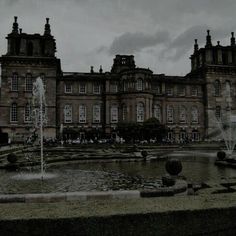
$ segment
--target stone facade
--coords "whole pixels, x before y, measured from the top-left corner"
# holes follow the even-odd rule
[[[163,74],[155,74],[149,69],[136,67],[134,57],[130,55],[116,55],[110,72],[103,72],[102,68],[96,73],[92,67],[90,73],[82,73],[62,72],[59,59],[55,57],[56,47],[55,39],[51,34],[49,19],[47,19],[43,35],[22,33],[22,30],[18,28],[17,18],[15,18],[12,31],[7,37],[8,45],[7,53],[0,58],[2,70],[2,78],[0,104],[0,125],[1,131],[9,134],[12,139],[24,139],[31,134],[33,125],[27,114],[27,107],[32,99],[32,84],[39,75],[43,79],[46,91],[46,103],[47,123],[45,129],[45,137],[54,137],[63,135],[68,138],[86,138],[92,134],[98,137],[103,133],[115,136],[118,122],[137,122],[141,123],[152,117],[156,117],[160,122],[168,127],[167,139],[177,141],[188,139],[197,141],[211,138],[216,129],[214,121],[216,110],[221,113],[228,109],[234,111],[235,109],[236,81],[236,61],[235,40],[232,33],[230,46],[224,47],[220,45],[212,46],[210,33],[208,32],[205,48],[198,49],[197,41],[195,41],[194,52],[191,57],[192,69],[190,73],[185,76],[167,76]],[[231,89],[232,99],[226,102],[224,93],[226,84]]]

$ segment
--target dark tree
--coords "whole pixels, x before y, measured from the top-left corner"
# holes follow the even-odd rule
[[[156,118],[151,118],[147,120],[142,124],[141,124],[134,122],[126,122],[118,123],[117,130],[120,137],[124,138],[127,142],[131,142],[138,139],[141,140],[145,140],[156,139],[159,143],[166,136],[167,130],[165,126],[161,124],[160,123]]]
[[[120,122],[122,123],[118,123],[117,127],[118,135],[126,140],[126,142],[132,142],[136,139],[139,139],[140,135],[141,126],[137,123],[133,122]]]

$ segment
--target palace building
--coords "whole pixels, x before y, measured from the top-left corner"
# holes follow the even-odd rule
[[[1,68],[0,119],[0,132],[5,133],[13,140],[21,140],[26,138],[32,133],[33,125],[31,114],[32,109],[31,105],[33,84],[37,77],[42,77],[46,94],[46,106],[47,122],[44,128],[45,137],[56,137],[63,135],[69,138],[85,138],[92,133],[99,136],[102,132],[108,135],[115,135],[117,124],[121,122],[135,122],[142,123],[151,117],[155,117],[168,128],[168,139],[176,141],[187,139],[196,141],[214,139],[217,133],[215,119],[221,117],[226,110],[236,111],[236,47],[234,34],[232,34],[229,46],[222,46],[219,41],[217,45],[213,45],[211,40],[210,31],[207,32],[205,48],[199,48],[195,39],[194,51],[190,58],[192,63],[191,70],[186,76],[169,76],[162,74],[154,74],[150,69],[136,67],[134,55],[116,55],[110,72],[104,72],[102,66],[97,73],[92,67],[88,73],[72,72],[64,72],[61,68],[60,60],[56,56],[56,41],[52,35],[48,17],[47,17],[43,35],[23,33],[18,26],[17,17],[15,17],[12,30],[6,37],[8,45],[6,54],[0,57]],[[226,101],[225,90],[230,87],[230,101]]]

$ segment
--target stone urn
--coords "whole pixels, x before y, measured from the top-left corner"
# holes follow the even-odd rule
[[[146,150],[142,150],[141,153],[142,157],[145,158],[147,157],[148,153]]]
[[[226,159],[226,153],[223,151],[218,151],[217,154],[217,160],[222,161]]]
[[[180,172],[181,174],[182,168],[182,164],[180,160],[175,158],[173,158],[169,160],[168,159],[165,166],[167,173],[171,175],[172,176],[177,176]]]
[[[7,169],[5,170],[12,171],[16,171],[18,169],[17,160],[17,155],[13,153],[9,153],[11,154],[8,154],[7,159],[8,162],[5,167]]]

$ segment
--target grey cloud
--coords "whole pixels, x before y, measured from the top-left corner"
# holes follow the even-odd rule
[[[23,27],[23,31],[30,33],[42,32],[44,27],[45,17],[51,17],[52,32],[57,41],[58,55],[62,60],[64,70],[88,70],[88,65],[97,62],[107,66],[111,61],[112,56],[117,53],[136,53],[137,62],[141,66],[149,66],[154,68],[158,65],[162,72],[166,73],[177,74],[183,71],[188,66],[186,62],[193,49],[194,39],[198,37],[200,46],[204,46],[207,26],[211,29],[212,38],[214,45],[218,39],[224,44],[224,40],[229,42],[230,35],[230,31],[234,31],[235,24],[234,13],[236,6],[235,0],[151,0],[39,0],[0,0],[0,23],[2,35],[0,38],[0,50],[3,54],[6,49],[6,44],[5,35],[11,31],[14,14],[19,17],[19,26]],[[88,50],[92,51],[93,55],[87,56]],[[163,30],[156,33],[156,29],[161,29]]]
[[[115,38],[110,47],[108,51],[110,55],[113,55],[119,53],[133,53],[141,51],[142,49],[150,47],[155,46],[158,44],[162,44],[168,41],[169,39],[169,33],[166,31],[158,31],[157,33],[153,34],[148,34],[150,35],[140,32],[132,33],[128,32],[123,34],[120,36]]]
[[[195,26],[191,27],[182,33],[178,35],[178,36],[168,43],[162,51],[160,55],[166,59],[172,60],[174,61],[179,59],[185,55],[192,47],[193,49],[194,39],[201,39],[198,41],[199,45],[199,46],[204,45],[205,41],[206,34],[206,30],[210,28],[206,25],[197,25],[199,26]],[[220,29],[212,29],[211,32],[212,40],[213,44],[217,44],[215,42],[217,39],[217,41],[225,38],[230,35],[230,33],[231,29],[227,28],[229,29],[224,28],[224,30]],[[225,34],[229,32],[228,36]]]
[[[3,2],[7,5],[12,5],[20,2],[20,0],[6,0]]]

